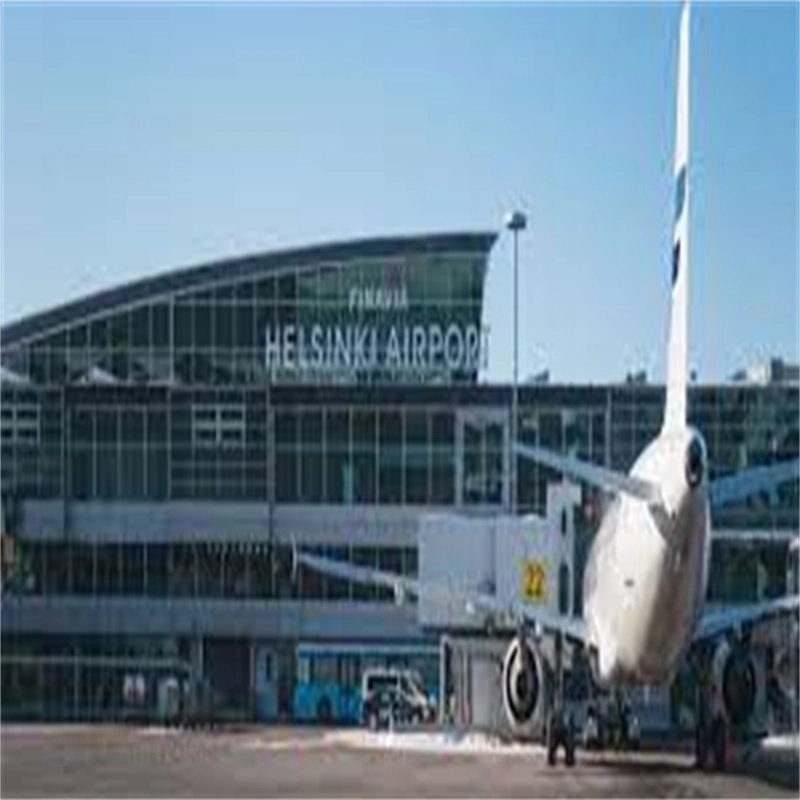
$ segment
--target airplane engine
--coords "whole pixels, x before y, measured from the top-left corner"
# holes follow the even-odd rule
[[[763,665],[750,648],[741,644],[732,645],[726,641],[719,645],[714,655],[713,666],[713,676],[717,697],[722,704],[729,724],[737,728],[749,725],[753,720],[758,708],[762,705],[766,689]]]
[[[533,641],[525,636],[517,634],[511,642],[503,659],[502,676],[502,691],[505,714],[514,735],[520,737],[533,736],[537,727],[542,724],[543,712],[549,683],[544,659]]]

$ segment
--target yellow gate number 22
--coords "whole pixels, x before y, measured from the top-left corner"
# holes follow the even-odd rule
[[[535,560],[523,562],[522,581],[522,588],[523,598],[527,601],[540,601],[545,599],[546,591],[546,575],[545,570],[541,562]]]

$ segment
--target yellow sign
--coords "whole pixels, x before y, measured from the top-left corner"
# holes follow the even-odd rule
[[[539,602],[544,600],[546,596],[546,573],[542,562],[535,560],[525,560],[522,565],[522,594],[525,601]]]

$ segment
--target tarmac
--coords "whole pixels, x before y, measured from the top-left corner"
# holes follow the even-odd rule
[[[225,797],[413,797],[799,797],[798,737],[770,742],[745,760],[733,752],[726,773],[694,770],[690,751],[677,749],[622,754],[578,751],[576,767],[548,766],[540,745],[506,744],[477,734],[431,731],[371,733],[363,730],[252,726],[207,730],[112,725],[7,724],[0,726],[0,793],[4,797]]]

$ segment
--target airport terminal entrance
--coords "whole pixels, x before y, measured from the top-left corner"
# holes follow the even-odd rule
[[[250,717],[252,705],[250,691],[251,682],[250,643],[248,639],[220,638],[212,638],[204,641],[203,653],[204,659],[203,674],[213,688],[215,713],[222,718],[239,719],[246,719]]]

